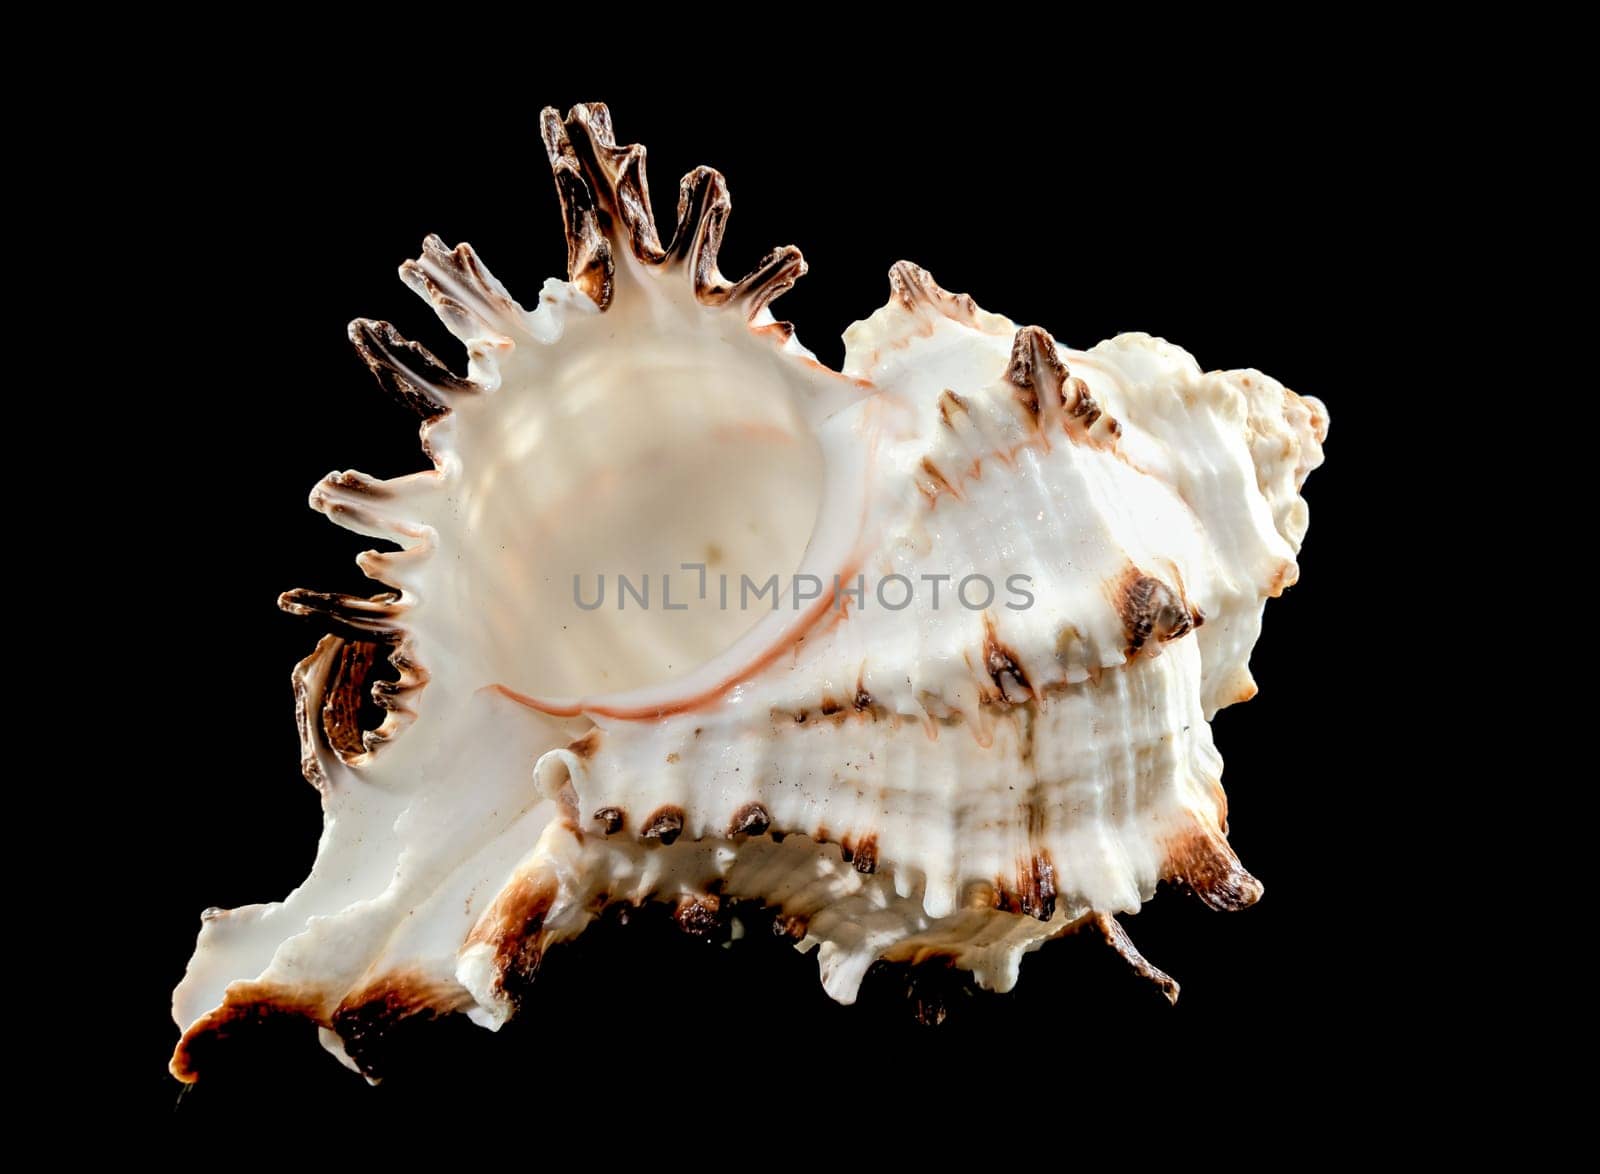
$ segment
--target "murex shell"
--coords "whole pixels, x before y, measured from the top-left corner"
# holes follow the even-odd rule
[[[1266,599],[1293,583],[1308,516],[1300,485],[1322,458],[1326,411],[1254,370],[1204,373],[1186,352],[1150,336],[1126,333],[1080,353],[944,290],[914,264],[893,266],[888,303],[849,329],[843,373],[825,369],[768,308],[806,269],[795,247],[776,250],[742,281],[724,279],[716,258],[730,203],[722,175],[703,167],[683,179],[671,243],[662,244],[650,209],[642,146],[617,146],[604,105],[541,115],[569,239],[569,280],[547,280],[531,313],[516,303],[469,249],[432,239],[400,271],[469,351],[465,378],[381,321],[355,321],[350,337],[383,386],[419,411],[431,469],[386,481],[339,471],[315,486],[310,503],[342,526],[394,546],[359,557],[364,572],[393,590],[367,598],[292,590],[282,606],[333,624],[293,676],[305,776],[320,790],[326,823],[311,876],[283,902],[208,912],[173,1011],[183,1034],[171,1070],[192,1081],[201,1040],[242,1020],[288,1012],[316,1024],[328,1049],[371,1077],[382,1032],[404,1017],[459,1011],[494,1029],[513,1013],[546,950],[581,933],[608,905],[665,902],[689,932],[713,933],[739,910],[761,908],[817,957],[827,993],[848,1004],[874,962],[955,966],[1000,992],[1016,983],[1021,956],[1063,933],[1090,926],[1174,998],[1177,985],[1141,958],[1115,921],[1172,881],[1218,910],[1249,906],[1262,891],[1230,850],[1210,715],[1256,691],[1247,667]],[[779,588],[740,607],[739,589],[778,573]],[[361,729],[364,689],[388,714],[376,729]]]

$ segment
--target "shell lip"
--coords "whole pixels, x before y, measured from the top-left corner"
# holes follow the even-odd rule
[[[525,707],[555,717],[604,717],[620,720],[649,720],[709,707],[771,665],[834,609],[834,600],[824,594],[793,619],[775,611],[724,652],[710,659],[684,677],[634,690],[576,698],[554,698],[530,696],[497,682],[485,687]],[[841,581],[850,579],[859,571],[860,561],[857,557],[836,574]]]

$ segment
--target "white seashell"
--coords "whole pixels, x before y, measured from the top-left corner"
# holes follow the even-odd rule
[[[334,472],[312,491],[311,505],[345,527],[393,545],[358,560],[389,592],[368,599],[290,591],[282,605],[335,625],[294,673],[304,772],[322,794],[326,824],[312,875],[283,902],[208,913],[173,1010],[183,1034],[172,1072],[192,1081],[198,1041],[237,1018],[275,1009],[305,1016],[337,1055],[371,1075],[373,1039],[399,1017],[451,1010],[496,1028],[511,1014],[546,949],[576,936],[610,903],[668,902],[688,930],[708,929],[742,901],[765,907],[816,956],[828,994],[849,1003],[873,962],[951,962],[1000,992],[1016,983],[1021,955],[1066,932],[1090,925],[1175,998],[1176,984],[1142,960],[1112,918],[1137,910],[1163,880],[1186,886],[1215,909],[1243,908],[1262,891],[1229,850],[1212,713],[1255,692],[1247,665],[1266,599],[1293,583],[1308,516],[1299,488],[1322,458],[1326,411],[1256,371],[1203,372],[1186,352],[1147,335],[1125,334],[1080,353],[941,289],[916,265],[895,265],[888,304],[849,329],[843,374],[822,367],[768,308],[805,270],[797,249],[778,249],[738,283],[717,271],[717,250],[730,203],[720,174],[702,167],[683,180],[672,241],[660,243],[649,206],[641,146],[617,147],[603,105],[542,117],[568,230],[570,280],[547,281],[532,312],[519,306],[464,245],[449,250],[435,237],[400,272],[468,348],[465,379],[381,322],[356,321],[350,336],[383,385],[419,410],[433,469],[388,481]],[[359,700],[383,651],[397,672],[372,688],[388,716],[376,730],[359,728]],[[735,600],[772,576],[779,585],[750,609]]]

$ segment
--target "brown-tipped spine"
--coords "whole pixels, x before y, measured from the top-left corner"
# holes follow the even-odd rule
[[[1164,642],[1180,638],[1191,630],[1193,621],[1190,611],[1182,597],[1165,583],[1131,566],[1116,587],[1115,601],[1126,634],[1126,654],[1130,660],[1152,641]]]
[[[617,145],[608,108],[599,102],[574,105],[563,124],[563,130],[594,196],[602,230],[611,233],[619,224],[636,258],[644,264],[659,264],[664,259],[652,211],[645,164],[647,153],[642,144]]]
[[[1170,976],[1147,961],[1115,918],[1103,913],[1090,914],[1089,923],[1099,931],[1136,974],[1156,985],[1171,1005],[1176,1003],[1180,992],[1179,984]]]
[[[510,295],[483,265],[469,245],[462,243],[450,249],[436,234],[424,239],[422,255],[400,265],[400,276],[405,283],[431,304],[450,330],[460,339],[499,339],[507,342],[519,323],[520,313]]]
[[[1035,854],[1020,871],[1018,897],[1021,912],[1042,922],[1048,922],[1054,916],[1058,894],[1055,879],[1055,870],[1049,854],[1041,851]]]
[[[696,296],[703,301],[719,302],[726,299],[728,288],[716,265],[726,221],[731,208],[731,202],[723,176],[712,168],[701,166],[686,175],[681,182],[676,226],[673,238],[665,253],[664,264],[688,267]]]
[[[894,264],[889,271],[891,294],[906,309],[916,314],[934,314],[970,325],[976,322],[978,308],[969,294],[952,294],[940,287],[928,271],[913,263],[902,260]]]
[[[376,638],[392,642],[401,638],[398,619],[403,610],[398,593],[388,592],[369,597],[295,589],[282,594],[278,601],[280,608],[294,615],[324,617],[346,632],[355,634],[358,639]]]
[[[569,277],[604,310],[614,295],[616,247],[625,244],[641,264],[686,270],[696,298],[705,305],[732,305],[752,319],[807,271],[798,249],[790,245],[770,252],[748,276],[731,283],[718,271],[718,251],[731,204],[725,179],[711,167],[698,167],[682,179],[675,230],[670,244],[663,249],[651,207],[642,145],[617,145],[608,108],[599,102],[575,105],[564,119],[551,107],[541,114],[541,129],[562,204],[569,254]],[[775,335],[785,340],[792,331],[781,328]]]
[[[1005,378],[1015,388],[1018,401],[1035,421],[1062,403],[1062,389],[1068,378],[1068,370],[1048,333],[1037,326],[1026,326],[1016,333]]]
[[[765,257],[752,272],[735,284],[728,293],[728,300],[739,305],[749,317],[754,317],[772,301],[788,291],[807,271],[807,265],[797,246],[789,245],[774,250]]]
[[[771,827],[771,817],[766,808],[757,801],[747,804],[736,811],[730,820],[728,831],[729,837],[744,836],[758,836],[765,835]]]
[[[387,322],[357,318],[347,327],[350,340],[381,386],[424,419],[432,419],[449,412],[449,395],[474,392],[477,388],[471,382],[456,375],[422,345],[405,339]]]
[[[641,838],[658,840],[664,845],[670,845],[676,841],[683,829],[685,820],[683,809],[673,806],[659,808],[647,821],[640,833]]]
[[[610,243],[602,228],[594,194],[584,176],[582,167],[557,111],[548,107],[541,115],[541,130],[562,208],[568,249],[568,277],[602,310],[609,307],[613,293],[614,261]]]
[[[1211,909],[1226,912],[1242,910],[1256,903],[1263,893],[1263,885],[1244,868],[1220,832],[1207,828],[1198,828],[1169,842],[1167,859],[1162,878],[1189,890]]]

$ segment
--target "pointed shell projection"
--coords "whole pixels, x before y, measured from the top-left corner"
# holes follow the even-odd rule
[[[400,273],[467,348],[464,377],[384,322],[355,321],[351,341],[386,390],[419,413],[431,469],[387,481],[336,471],[311,491],[312,507],[383,546],[358,562],[386,590],[365,598],[297,589],[281,605],[331,629],[292,674],[305,775],[321,793],[326,824],[311,876],[282,902],[208,912],[173,1011],[183,1034],[171,1070],[192,1081],[207,1037],[266,1014],[301,1016],[342,1060],[373,1076],[383,1032],[406,1017],[459,1011],[493,1029],[536,993],[539,959],[615,904],[665,903],[688,932],[709,932],[740,909],[763,909],[817,959],[828,994],[848,1004],[874,962],[956,967],[998,992],[1013,987],[1023,954],[1087,926],[1175,998],[1178,986],[1141,958],[1116,921],[1171,881],[1221,911],[1247,907],[1262,890],[1231,852],[1210,715],[1256,690],[1247,667],[1266,599],[1293,583],[1308,513],[1298,491],[1322,458],[1326,411],[1256,371],[1203,372],[1186,352],[1147,335],[1125,334],[1080,353],[944,290],[914,264],[893,266],[888,303],[849,329],[843,373],[822,367],[769,307],[806,269],[793,246],[773,251],[744,279],[728,281],[716,262],[731,203],[721,174],[702,167],[683,179],[670,240],[657,234],[640,146],[618,146],[603,105],[541,119],[565,219],[570,271],[524,310],[467,248],[430,238]],[[362,728],[364,692],[387,712],[377,728]]]

